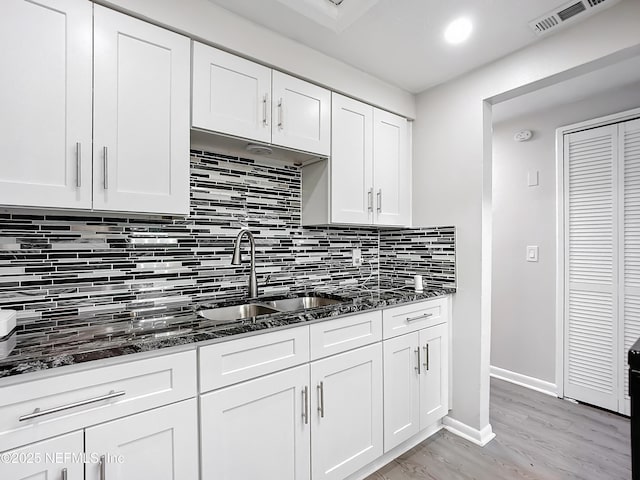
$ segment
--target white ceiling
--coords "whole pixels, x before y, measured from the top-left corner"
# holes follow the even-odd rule
[[[301,8],[292,7],[292,2],[307,3],[327,2],[330,0],[209,0],[239,15],[413,93],[417,93],[499,58],[539,39],[527,24],[558,6],[564,4],[565,0],[344,0],[341,8],[346,8],[350,2],[366,2],[367,9],[345,26],[338,21],[334,29],[326,22],[319,22],[318,16],[301,14]],[[447,23],[462,15],[472,19],[474,27],[471,39],[462,45],[447,45],[443,39],[443,31]]]
[[[545,110],[557,106],[575,102],[593,97],[603,92],[631,86],[640,87],[640,56],[636,56],[592,72],[555,84],[495,105],[492,109],[492,119],[494,124],[506,121],[524,115]]]

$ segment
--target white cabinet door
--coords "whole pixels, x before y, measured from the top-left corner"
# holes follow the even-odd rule
[[[371,224],[373,219],[373,107],[349,98],[333,93],[332,100],[332,148],[330,161],[331,223]]]
[[[0,204],[68,208],[91,208],[91,157],[92,3],[80,0],[3,0],[0,15],[0,62],[4,71],[0,76],[0,129]]]
[[[310,474],[309,375],[309,367],[305,365],[249,381],[201,396],[201,431],[202,479],[234,480],[245,479],[302,480],[308,479]]]
[[[189,210],[189,154],[190,42],[188,38],[97,5],[94,15],[94,209],[174,214],[187,214]]]
[[[302,80],[290,76],[277,71],[273,71],[272,82],[273,97],[272,102],[272,116],[273,120],[272,133],[272,140],[273,144],[327,156],[331,153],[331,95],[330,91]]]
[[[327,479],[343,479],[382,455],[383,451],[382,399],[382,345],[379,343],[337,355],[311,363],[311,413],[313,437],[312,442],[312,476],[314,480]]]
[[[382,225],[396,225],[401,226],[410,224],[411,181],[410,176],[410,159],[407,120],[396,115],[375,108],[374,113],[373,140],[374,190],[376,198],[376,212],[375,223]]]
[[[420,331],[419,345],[421,358],[420,411],[420,428],[424,429],[431,425],[448,413],[449,383],[449,355],[448,351],[449,345],[449,329],[448,324],[444,323]]]
[[[0,462],[0,478],[10,480],[72,480],[84,478],[84,464],[82,463],[84,448],[83,431],[78,431],[36,443],[0,454],[3,458]]]
[[[192,127],[218,132],[268,143],[271,141],[271,69],[242,58],[200,43],[193,42],[193,70]]]
[[[422,367],[419,357],[419,332],[414,332],[383,341],[384,380],[384,448],[386,452],[419,432],[420,428],[420,383]]]
[[[198,468],[197,404],[195,398],[174,404],[134,415],[86,429],[85,434],[85,449],[89,458],[99,458],[102,462],[92,462],[87,465],[86,480],[101,480],[106,479],[129,480],[151,479],[156,480],[195,480],[199,479]]]

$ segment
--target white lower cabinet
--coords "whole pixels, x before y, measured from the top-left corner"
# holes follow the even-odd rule
[[[86,472],[86,480],[139,480],[143,479],[164,480],[198,480],[197,402],[195,398],[134,415],[85,429],[85,448],[89,461]]]
[[[382,359],[381,342],[361,348],[248,381],[202,395],[200,400],[201,444],[202,479],[237,480],[262,479],[266,480],[343,479],[382,455]]]
[[[311,397],[312,427],[312,479],[340,480],[355,472],[383,454],[382,392],[382,357],[381,344],[377,343],[369,346],[330,357],[311,363],[311,384],[314,391]]]
[[[3,453],[0,463],[0,478],[10,480],[72,480],[84,478],[84,465],[82,461],[82,456],[84,451],[83,432],[78,431],[29,445]]]
[[[383,341],[384,359],[384,448],[386,452],[433,424],[448,413],[448,335],[448,323],[444,323]]]
[[[200,397],[201,420],[202,479],[227,480],[254,479],[275,480],[304,480],[310,478],[310,435],[308,393],[309,395],[309,365],[304,365],[205,394]]]

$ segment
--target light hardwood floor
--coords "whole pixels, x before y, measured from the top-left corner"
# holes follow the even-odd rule
[[[490,419],[496,438],[483,448],[477,446],[443,430],[384,467],[365,480],[407,480],[411,479],[454,480],[489,480],[550,479],[613,480],[631,478],[630,443],[630,426],[627,418],[583,405],[578,405],[492,378]]]

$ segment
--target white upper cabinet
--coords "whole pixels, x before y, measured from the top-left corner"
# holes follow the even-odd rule
[[[330,154],[331,114],[331,91],[215,48],[195,42],[193,46],[193,64],[192,127],[279,146],[326,156]]]
[[[274,120],[272,128],[272,143],[278,145],[299,150],[317,153],[323,155],[329,155],[331,144],[331,92],[325,89],[277,71],[273,71],[272,84],[273,99],[272,104],[272,116]]]
[[[312,166],[303,168],[303,201],[319,197],[309,193],[318,188],[328,188],[330,192],[330,214],[324,216],[317,212],[326,207],[322,205],[303,205],[303,222],[310,224],[317,223],[327,223],[396,226],[410,225],[411,173],[409,146],[410,142],[408,125],[406,119],[360,102],[334,93],[332,97],[332,144],[329,175],[317,171],[325,166]],[[312,221],[305,222],[305,212],[313,212]],[[328,179],[328,186],[322,187],[318,184]]]
[[[242,58],[202,44],[193,42],[193,84],[192,127],[201,129],[214,131],[267,143],[271,143],[271,69]]]
[[[3,70],[0,80],[0,128],[2,135],[0,142],[0,205],[45,206],[61,208],[91,208],[91,132],[92,30],[91,25],[92,5],[89,1],[67,0],[4,0],[0,8],[0,60]]]
[[[332,110],[332,129],[331,182],[331,220],[336,223],[369,224],[373,222],[373,107],[358,101],[338,95],[333,95]]]
[[[187,215],[189,208],[189,79],[190,44],[187,38],[83,0],[6,0],[0,7],[0,41],[12,47],[1,49],[0,60],[9,74],[0,76],[0,127],[4,134],[0,146],[0,204],[33,207],[86,209]]]
[[[411,179],[410,175],[411,167],[410,163],[408,131],[406,119],[375,108],[373,120],[373,154],[374,176],[373,182],[376,199],[376,224],[404,226],[410,224]]]
[[[94,12],[95,29],[94,36],[94,209],[105,210],[181,214],[187,214],[189,210],[189,79],[190,40],[185,37],[97,5]]]

